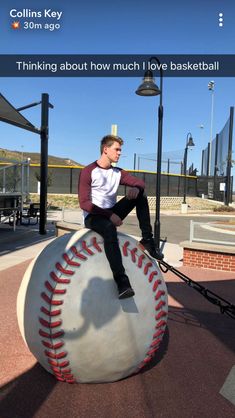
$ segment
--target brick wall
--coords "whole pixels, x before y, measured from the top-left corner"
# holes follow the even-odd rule
[[[183,255],[183,265],[188,266],[205,268],[217,270],[230,271],[235,271],[235,254],[231,254],[227,253],[219,252],[208,251],[190,248],[184,248]]]

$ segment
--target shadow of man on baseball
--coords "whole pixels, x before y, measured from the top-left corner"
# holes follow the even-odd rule
[[[129,314],[137,314],[138,310],[134,298],[130,298],[127,300],[119,300],[115,284],[113,279],[105,280],[97,276],[90,279],[87,287],[83,292],[81,298],[81,304],[77,303],[74,307],[76,316],[75,321],[77,323],[81,323],[81,325],[78,329],[74,328],[68,329],[64,328],[64,330],[68,339],[77,339],[84,335],[91,326],[96,330],[100,330],[113,320],[118,315],[121,310]]]

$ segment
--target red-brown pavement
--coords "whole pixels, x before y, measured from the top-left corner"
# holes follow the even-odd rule
[[[235,362],[235,321],[227,316],[221,314],[218,308],[210,303],[194,290],[190,288],[169,272],[165,276],[169,294],[169,311],[168,326],[162,343],[152,364],[136,375],[114,383],[100,384],[70,384],[58,382],[39,365],[24,344],[18,328],[16,314],[16,300],[18,288],[29,261],[0,272],[0,321],[1,325],[0,342],[1,361],[0,376],[0,418],[29,418],[33,417],[86,418],[100,417],[105,418],[133,417],[180,418],[230,418],[235,415],[235,406],[222,396],[219,392]],[[190,268],[181,268],[182,271],[231,302],[235,303],[235,274],[209,270]]]

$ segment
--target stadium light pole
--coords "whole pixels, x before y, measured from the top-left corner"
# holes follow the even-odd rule
[[[193,141],[192,134],[189,132],[187,135],[186,141],[186,145],[184,153],[184,187],[183,202],[181,203],[186,204],[186,183],[187,165],[187,160],[188,148],[193,146],[195,145]]]
[[[138,156],[138,163],[137,168],[139,171],[140,165],[140,158],[139,154],[137,154]],[[143,142],[143,138],[139,137],[138,138],[137,136],[136,141],[138,141],[140,144],[142,140]]]
[[[212,174],[211,169],[212,151],[213,130],[213,125],[214,107],[214,89],[215,83],[214,81],[210,81],[208,84],[208,88],[210,92],[211,90],[211,118],[210,135],[210,142],[209,159],[209,176]]]
[[[154,56],[150,58],[147,64],[147,71],[145,72],[142,84],[139,86],[135,93],[141,96],[153,96],[160,95],[160,101],[158,109],[158,131],[157,154],[157,163],[156,186],[156,207],[154,227],[154,239],[156,247],[160,257],[163,258],[160,248],[160,206],[161,184],[161,170],[162,148],[162,138],[163,116],[163,103],[162,105],[163,97],[163,72],[162,67],[158,58]],[[154,59],[156,61],[160,70],[160,89],[156,84],[153,75],[152,67],[151,64]]]

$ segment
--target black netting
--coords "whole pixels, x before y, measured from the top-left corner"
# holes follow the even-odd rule
[[[212,176],[216,175],[219,176],[225,176],[227,172],[227,168],[229,151],[229,144],[230,130],[232,129],[231,125],[231,121],[230,117],[229,117],[220,133],[216,135],[216,136],[211,143],[211,153],[210,150],[210,143],[202,152],[202,166],[201,175],[206,176],[210,174]],[[210,164],[210,168],[209,170],[208,164]]]
[[[218,176],[222,176],[226,175],[228,158],[229,139],[230,119],[229,117],[224,127],[221,131],[218,136],[218,143],[217,164],[217,174]]]

